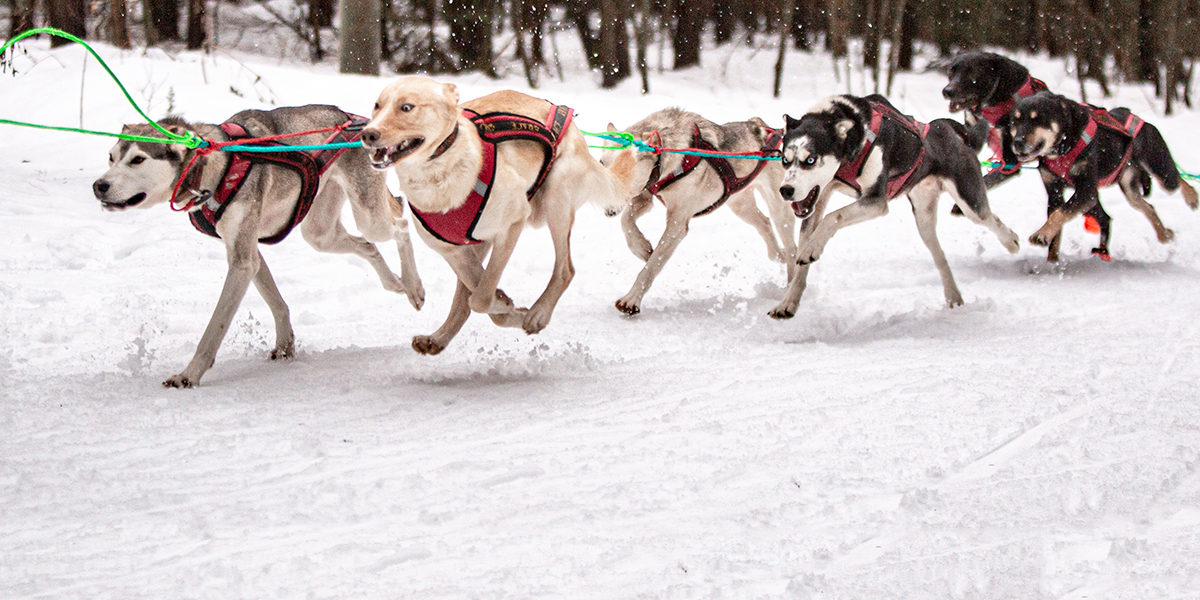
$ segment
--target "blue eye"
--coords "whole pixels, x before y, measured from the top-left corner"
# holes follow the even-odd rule
[[[815,157],[811,156],[810,156],[805,160],[805,164],[810,165],[816,164],[815,163]]]

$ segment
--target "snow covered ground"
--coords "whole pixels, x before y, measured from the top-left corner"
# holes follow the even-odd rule
[[[0,594],[7,598],[1061,598],[1200,598],[1200,217],[1158,188],[1151,199],[1178,239],[1160,246],[1146,220],[1110,188],[1101,195],[1114,220],[1112,264],[1088,256],[1095,237],[1070,222],[1059,266],[1045,263],[1041,247],[1009,256],[990,233],[941,211],[940,235],[967,305],[944,309],[939,280],[902,199],[886,217],[839,232],[815,267],[797,317],[782,323],[765,316],[783,295],[784,267],[768,262],[761,240],[727,210],[699,219],[633,319],[613,309],[642,264],[625,247],[617,222],[588,207],[578,216],[573,248],[578,274],[544,333],[530,337],[474,317],[444,354],[425,358],[409,349],[410,338],[440,325],[454,288],[450,268],[418,241],[416,252],[429,300],[420,313],[381,287],[366,262],[314,252],[297,235],[263,252],[292,311],[300,355],[279,365],[265,358],[274,340],[269,310],[252,290],[200,389],[167,391],[158,384],[188,363],[226,275],[223,248],[167,209],[106,214],[91,197],[89,184],[104,171],[110,140],[8,127],[0,154]],[[576,108],[580,127],[625,126],[661,106],[681,105],[720,121],[760,116],[774,124],[847,85],[834,80],[827,55],[789,55],[784,99],[769,97],[773,50],[708,49],[704,69],[655,75],[649,97],[631,79],[614,91],[599,91],[578,60],[575,38],[559,34],[569,80],[547,79],[535,93]],[[339,76],[331,66],[100,48],[151,115],[218,121],[242,108],[323,101],[365,113],[388,78]],[[77,126],[83,51],[35,44],[0,86],[2,117]],[[1200,171],[1196,112],[1165,119],[1142,87],[1125,86],[1105,104],[1129,106],[1161,127],[1180,163]],[[522,238],[502,285],[519,303],[531,303],[549,276],[549,235],[533,229]],[[1045,203],[1039,179],[1030,173],[992,193],[992,208],[1024,238],[1043,222]],[[82,125],[112,131],[138,119],[92,60],[86,61]],[[902,109],[926,120],[946,115],[939,74],[900,75],[892,97]],[[1079,88],[1057,62],[1026,57],[1035,74],[1072,96]],[[456,77],[464,98],[524,85],[516,71],[501,81]],[[653,240],[661,230],[660,206],[641,221]]]

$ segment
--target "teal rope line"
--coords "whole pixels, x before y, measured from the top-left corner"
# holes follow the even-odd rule
[[[783,159],[779,156],[767,156],[760,154],[739,154],[707,152],[702,150],[658,148],[635,138],[632,134],[624,132],[616,132],[594,133],[580,130],[584,135],[603,139],[617,143],[617,146],[607,146],[589,145],[588,148],[611,149],[623,149],[632,146],[643,152],[677,154],[704,157],[769,161],[778,161]]]
[[[1181,166],[1176,163],[1177,170],[1179,171],[1180,175],[1183,179],[1194,181],[1200,181],[1200,175],[1189,173],[1184,170]]]
[[[229,152],[243,152],[262,153],[281,152],[304,151],[317,151],[329,149],[334,149],[362,147],[361,141],[354,142],[340,142],[324,144],[298,145],[278,145],[266,146],[244,145],[232,145],[220,147],[219,150]]]

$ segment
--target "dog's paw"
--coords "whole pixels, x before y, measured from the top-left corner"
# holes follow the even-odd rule
[[[785,320],[793,318],[795,314],[795,308],[779,306],[769,311],[768,315],[772,318],[778,320]]]
[[[638,303],[623,298],[616,301],[615,304],[616,309],[625,314],[631,316],[636,315],[640,313],[640,307]]]
[[[420,311],[423,306],[425,299],[425,291],[422,285],[418,282],[415,286],[408,286],[406,292],[407,297],[415,310]]]
[[[946,296],[946,303],[948,308],[953,308],[961,306],[965,303],[964,302],[961,296],[958,292],[954,293]]]
[[[413,337],[412,344],[412,348],[419,354],[430,356],[436,355],[443,351],[445,346],[438,342],[431,336],[418,335]]]
[[[168,388],[174,388],[178,389],[185,388],[187,389],[194,388],[198,382],[187,376],[181,373],[173,376],[169,378],[162,383],[163,387]]]
[[[1029,243],[1040,246],[1049,246],[1058,232],[1054,230],[1043,227],[1029,237]]]
[[[290,342],[282,346],[278,346],[271,351],[270,360],[274,361],[279,360],[286,360],[294,357],[294,343]]]
[[[1162,230],[1157,232],[1157,238],[1159,242],[1165,244],[1170,242],[1175,238],[1175,234],[1172,229],[1167,228],[1163,228]]]
[[[1197,191],[1189,184],[1186,181],[1181,183],[1181,189],[1186,203],[1189,208],[1193,210],[1200,208],[1200,196],[1198,196]]]
[[[539,310],[535,307],[527,312],[524,316],[522,327],[526,334],[532,335],[540,332],[550,323],[551,314],[547,311]]]

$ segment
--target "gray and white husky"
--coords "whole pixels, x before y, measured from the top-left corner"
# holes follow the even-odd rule
[[[302,217],[299,227],[305,240],[320,252],[355,253],[370,262],[387,290],[405,294],[417,310],[424,302],[424,291],[417,273],[402,205],[387,190],[384,174],[372,169],[366,149],[350,148],[338,155],[322,172],[308,213],[299,217],[296,209],[306,181],[297,171],[276,164],[257,162],[241,177],[240,186],[215,213],[209,233],[219,236],[227,249],[228,273],[217,306],[187,368],[163,382],[166,387],[194,387],[210,367],[251,280],[271,309],[276,327],[276,342],[271,359],[289,358],[294,353],[294,337],[288,309],[257,247],[261,239],[281,238]],[[110,169],[92,185],[94,194],[107,210],[143,208],[172,201],[173,190],[197,152],[182,145],[121,140],[109,152]],[[250,136],[256,137],[337,127],[348,122],[350,115],[332,106],[309,105],[264,111],[252,110],[237,113],[228,122],[240,124]],[[199,157],[188,172],[177,202],[191,197],[202,200],[191,207],[193,224],[217,189],[229,182],[228,167],[233,159],[227,152],[213,152]],[[219,141],[230,140],[220,126],[166,118],[160,124],[178,135],[191,131],[204,138]],[[401,260],[401,274],[398,278],[386,264],[373,242],[396,240]],[[364,237],[350,235],[340,222],[344,201],[349,200],[356,225]],[[329,134],[312,134],[286,139],[287,144],[317,144],[326,141]],[[155,137],[162,135],[148,123],[124,127],[125,133]]]
[[[946,302],[950,306],[960,305],[963,301],[936,236],[936,204],[941,193],[948,192],[967,217],[993,231],[1009,253],[1018,252],[1018,237],[990,211],[977,157],[987,133],[986,121],[968,131],[962,124],[949,119],[936,119],[927,126],[899,113],[883,96],[874,95],[864,98],[842,95],[825,98],[798,120],[785,115],[788,127],[782,143],[785,176],[779,192],[803,221],[797,255],[798,268],[781,303],[768,314],[778,319],[793,317],[806,284],[808,265],[817,260],[832,236],[841,228],[887,214],[889,200],[905,193],[911,202],[921,238],[931,253],[942,280]],[[821,218],[833,190],[856,196],[858,200]]]
[[[629,249],[646,263],[628,293],[616,302],[617,309],[629,315],[639,314],[642,298],[686,234],[692,217],[707,214],[725,204],[740,218],[756,230],[766,243],[768,256],[773,260],[787,264],[789,278],[795,268],[794,217],[778,196],[783,170],[778,161],[761,161],[749,159],[697,159],[674,153],[653,154],[628,147],[603,150],[601,162],[625,184],[629,199],[622,215],[622,226]],[[778,148],[778,133],[759,118],[720,125],[693,113],[676,108],[668,108],[649,115],[625,130],[636,138],[657,147],[680,148],[707,146],[723,152],[750,153]],[[655,196],[666,206],[666,226],[657,246],[653,246],[637,226],[637,220],[651,209]],[[767,203],[770,219],[759,212],[753,191],[757,189]],[[607,130],[616,131],[611,122]],[[779,236],[777,241],[772,222]]]

